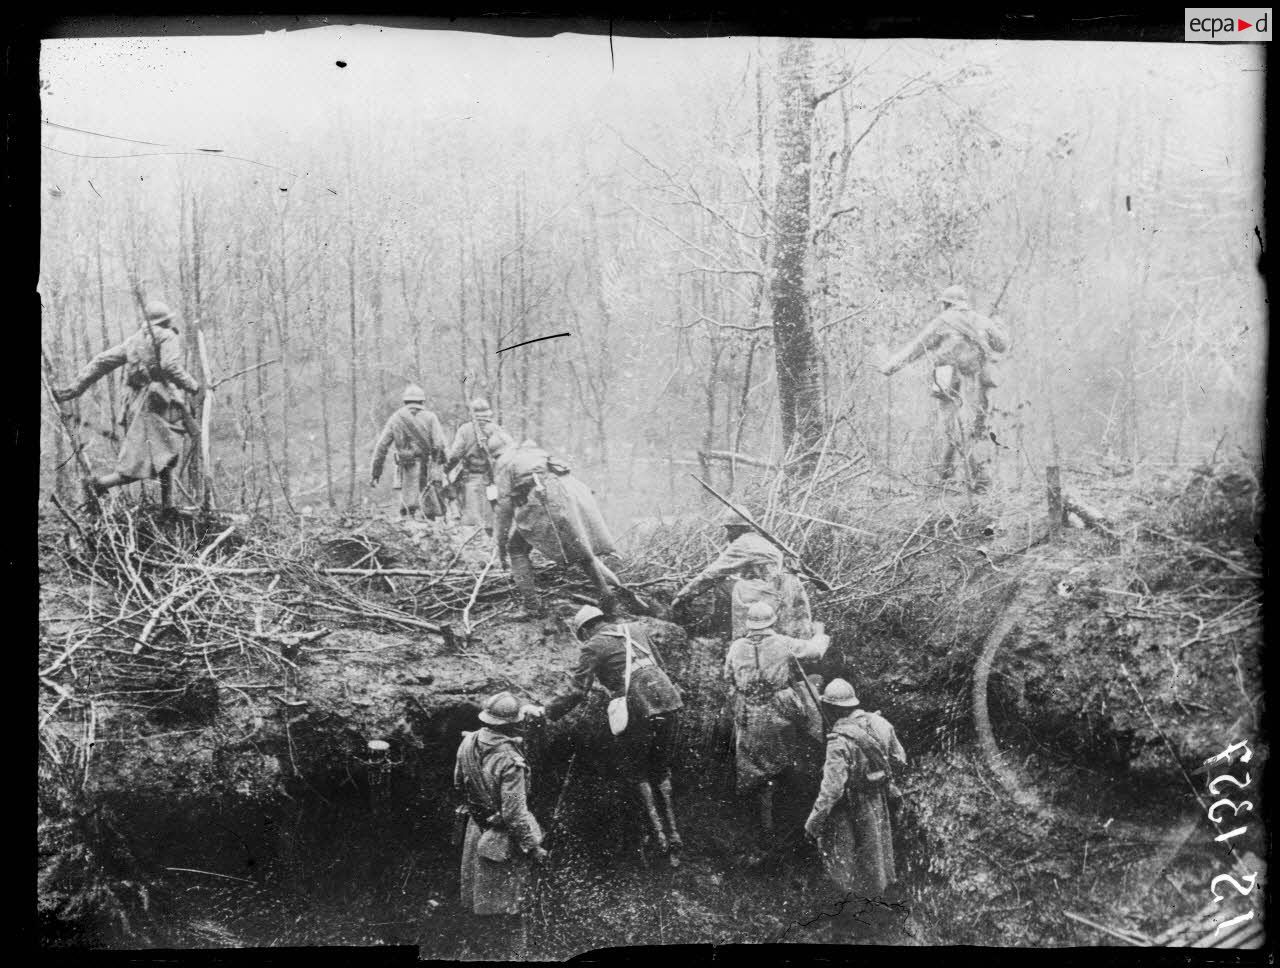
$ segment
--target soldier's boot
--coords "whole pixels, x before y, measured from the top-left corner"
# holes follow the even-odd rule
[[[530,617],[542,617],[545,613],[545,608],[537,592],[531,560],[526,553],[510,552],[510,567],[512,578],[520,597],[524,611]]]
[[[761,829],[766,837],[771,837],[774,833],[773,805],[774,787],[772,781],[768,781],[758,794],[758,802],[760,810]]]
[[[161,506],[162,511],[168,511],[172,509],[172,469],[167,469],[159,473],[158,477],[160,486]]]
[[[673,865],[678,863],[677,856],[683,847],[682,839],[677,828],[674,806],[674,801],[671,781],[669,777],[663,779],[658,786],[658,791],[662,804],[663,812],[666,822],[668,834],[667,838]]]
[[[668,852],[669,848],[668,842],[662,827],[652,788],[648,781],[637,781],[636,786],[639,797],[649,823],[653,837],[659,851],[664,854]]]
[[[83,479],[82,484],[85,508],[91,516],[97,516],[101,514],[102,507],[100,499],[103,491],[94,477],[88,476]]]

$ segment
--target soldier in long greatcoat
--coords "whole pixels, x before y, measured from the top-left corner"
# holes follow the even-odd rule
[[[897,879],[890,808],[893,800],[900,797],[893,776],[906,766],[906,755],[891,724],[877,713],[863,710],[851,685],[843,679],[833,679],[822,695],[823,706],[834,722],[829,733],[821,788],[805,825],[806,835],[819,843],[826,874],[844,893],[848,901],[866,902],[881,897]],[[855,911],[866,906],[851,902],[848,909]]]
[[[735,761],[738,796],[757,795],[762,831],[766,837],[773,835],[773,799],[776,779],[801,762],[806,747],[821,737],[821,719],[805,684],[800,681],[796,662],[823,658],[830,641],[819,623],[816,636],[802,640],[777,632],[775,610],[766,602],[755,602],[748,608],[747,634],[733,642],[726,656],[723,673],[729,684],[735,729]]]
[[[720,519],[729,543],[714,560],[677,592],[672,602],[673,610],[711,586],[717,598],[717,609],[729,607],[730,640],[740,638],[747,633],[746,618],[748,607],[755,601],[768,601],[775,610],[777,632],[799,638],[808,638],[812,633],[811,609],[808,596],[799,578],[785,567],[784,555],[777,547],[757,533],[739,514],[727,509]]]
[[[540,614],[543,610],[534,581],[530,551],[536,548],[541,554],[557,562],[579,564],[593,583],[603,610],[611,613],[617,605],[614,589],[622,586],[616,575],[600,561],[600,556],[613,553],[616,546],[589,488],[530,440],[502,451],[496,463],[497,507],[495,540],[503,562],[509,561],[512,577],[529,613]]]
[[[98,354],[80,371],[71,386],[53,391],[57,402],[65,402],[80,396],[90,385],[117,368],[124,367],[127,392],[124,411],[125,437],[113,472],[84,480],[90,503],[108,489],[135,481],[160,478],[162,503],[166,508],[171,501],[170,476],[181,454],[190,416],[181,393],[198,394],[201,387],[182,365],[182,340],[173,324],[174,315],[164,303],[152,300],[145,305],[146,323],[127,340]]]
[[[881,365],[881,372],[887,376],[925,355],[931,364],[929,379],[930,395],[937,404],[932,457],[933,470],[940,481],[951,479],[957,459],[963,464],[971,491],[982,492],[990,485],[990,391],[998,382],[996,365],[1001,355],[1009,350],[1009,334],[992,319],[970,308],[964,288],[955,285],[947,287],[938,297],[943,311],[932,319],[913,340]]]
[[[519,957],[523,952],[525,929],[523,918],[531,901],[532,865],[543,863],[549,854],[542,846],[543,831],[528,805],[529,768],[520,735],[529,707],[520,705],[510,692],[502,692],[486,700],[480,713],[481,729],[464,733],[456,758],[454,784],[463,801],[468,817],[461,862],[461,903],[467,912],[485,917],[486,954]]]

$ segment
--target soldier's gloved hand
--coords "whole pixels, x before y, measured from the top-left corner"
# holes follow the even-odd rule
[[[540,846],[536,846],[530,851],[529,856],[535,864],[543,865],[549,862],[550,858],[550,854],[547,850]]]
[[[819,839],[821,832],[821,824],[811,817],[806,821],[804,829],[806,838],[814,842]]]
[[[526,704],[521,706],[520,711],[522,716],[536,718],[540,719],[546,716],[546,712],[545,707],[541,705]]]

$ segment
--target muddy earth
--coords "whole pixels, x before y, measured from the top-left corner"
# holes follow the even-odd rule
[[[852,935],[832,927],[842,903],[798,829],[812,801],[821,750],[805,751],[779,800],[779,837],[762,844],[749,806],[736,800],[720,668],[727,645],[707,613],[688,615],[686,627],[646,617],[686,699],[675,784],[687,851],[677,869],[643,849],[638,816],[611,763],[602,694],[529,736],[533,809],[549,830],[553,861],[540,877],[529,923],[529,956],[558,960],[605,946],[640,944],[863,941],[894,944],[1083,945],[1123,943],[1068,915],[1153,937],[1210,903],[1210,880],[1234,864],[1207,817],[1204,760],[1235,740],[1250,740],[1253,816],[1231,843],[1237,860],[1258,872],[1267,853],[1260,790],[1268,752],[1261,740],[1259,495],[1251,477],[1207,471],[1191,478],[1077,485],[1111,525],[1048,531],[1039,505],[936,503],[926,516],[909,496],[884,495],[874,516],[832,506],[803,535],[810,562],[838,580],[812,600],[834,643],[818,674],[851,678],[866,704],[894,721],[911,762],[896,836],[901,883]],[[414,944],[425,958],[474,958],[479,924],[459,911],[451,768],[458,741],[486,695],[509,688],[526,700],[547,699],[577,655],[567,624],[588,589],[545,561],[538,572],[550,610],[544,619],[521,616],[481,536],[460,529],[328,513],[294,521],[172,519],[116,509],[98,530],[79,533],[53,513],[41,519],[39,899],[44,944],[95,948]],[[662,521],[635,538],[619,571],[660,604],[715,549],[715,531]]]

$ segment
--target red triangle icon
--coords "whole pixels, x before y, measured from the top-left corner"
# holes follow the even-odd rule
[[[1239,31],[1243,31],[1251,28],[1253,25],[1239,18],[1237,22]]]

